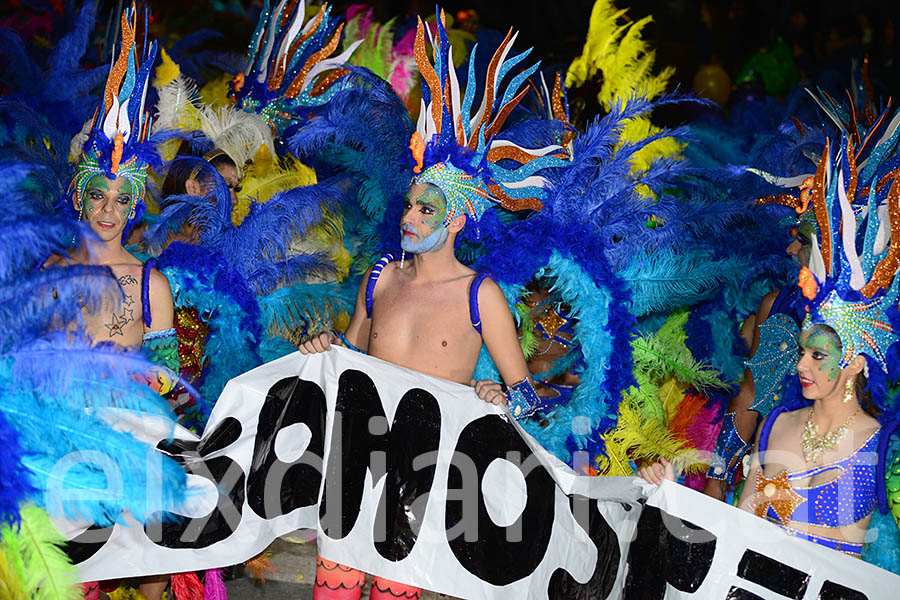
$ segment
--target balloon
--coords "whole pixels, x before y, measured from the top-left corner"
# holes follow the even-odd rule
[[[695,75],[693,82],[693,89],[701,96],[707,98],[722,106],[727,103],[730,92],[731,81],[727,73],[718,65],[707,64],[701,66]]]

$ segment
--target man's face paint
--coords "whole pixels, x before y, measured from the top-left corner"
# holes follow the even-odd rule
[[[840,363],[842,355],[842,347],[838,336],[829,328],[819,325],[814,325],[803,332],[800,339],[799,358],[797,369],[804,397],[808,399],[820,399],[828,396],[834,392],[838,384],[842,370]]]
[[[104,241],[109,241],[121,235],[130,216],[135,202],[132,183],[127,179],[121,177],[111,180],[103,175],[98,174],[91,177],[85,189],[82,205],[81,215],[95,233]]]
[[[791,231],[794,239],[788,247],[787,252],[797,264],[798,263],[801,267],[809,265],[813,237],[816,233],[816,229],[814,225],[807,221],[803,221]]]
[[[401,221],[401,247],[404,251],[416,254],[439,250],[449,237],[449,231],[444,224],[447,214],[447,205],[443,194],[439,188],[431,184],[416,184],[410,187],[405,199],[404,211]]]

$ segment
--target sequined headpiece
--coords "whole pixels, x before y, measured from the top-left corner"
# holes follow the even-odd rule
[[[900,112],[889,120],[890,104],[881,114],[872,110],[871,100],[867,98],[864,105],[860,107],[855,105],[849,91],[847,95],[849,102],[843,106],[821,89],[818,93],[807,89],[809,94],[836,128],[837,133],[846,137],[847,145],[845,159],[849,167],[852,162],[854,173],[858,164],[864,175],[874,173],[874,167],[884,160],[888,141],[895,135],[899,124]],[[757,200],[757,204],[781,204],[795,209],[798,216],[798,223],[809,223],[818,229],[818,222],[810,201],[813,186],[819,181],[815,175],[810,173],[789,177],[780,177],[751,167],[748,171],[756,174],[772,184],[785,189],[796,189],[798,193],[786,193],[774,194]],[[854,209],[858,222],[868,203],[867,188],[859,187],[854,184],[853,189],[848,189],[848,198]],[[798,119],[793,119],[793,128],[798,148],[804,146],[802,140],[807,139],[808,131]],[[814,155],[809,158],[814,161]]]
[[[118,57],[112,62],[103,99],[95,111],[76,171],[69,190],[80,203],[89,181],[96,175],[103,175],[110,179],[121,177],[131,182],[136,207],[142,205],[146,189],[146,180],[149,164],[157,155],[154,147],[146,142],[152,119],[144,109],[149,76],[157,51],[156,41],[147,44],[146,36],[147,24],[146,14],[144,21],[144,39],[142,45],[136,42],[137,12],[134,5],[123,12],[121,22],[121,43]],[[130,220],[140,211],[133,210]]]
[[[324,3],[316,15],[304,24],[307,0],[279,0],[274,8],[270,8],[270,0],[265,0],[260,18],[250,42],[247,66],[232,80],[232,98],[240,109],[260,114],[277,137],[298,118],[298,109],[320,106],[347,83],[345,76],[350,72],[342,67],[362,40],[353,44],[339,56],[328,58],[338,47],[343,26],[331,17],[331,7]]]
[[[900,295],[900,279],[895,277],[900,263],[900,173],[889,164],[881,165],[869,164],[860,172],[854,159],[853,144],[852,140],[843,143],[833,168],[828,142],[819,163],[811,191],[812,206],[822,238],[813,244],[809,267],[801,270],[800,283],[804,295],[809,301],[804,329],[818,323],[829,325],[837,334],[843,346],[842,367],[848,366],[853,359],[862,354],[887,374],[889,365],[887,361],[888,349],[900,339],[898,323],[897,302]],[[858,216],[849,200],[858,194],[867,198],[868,202]],[[892,149],[896,142],[895,138],[884,142]]]
[[[503,79],[530,54],[530,50],[506,59],[516,36],[510,30],[489,63],[482,99],[474,115],[472,111],[476,91],[475,60],[477,45],[473,48],[468,65],[468,83],[462,97],[451,59],[452,52],[444,25],[442,11],[435,39],[428,33],[434,53],[434,65],[428,59],[425,40],[426,30],[420,17],[415,42],[415,58],[423,79],[422,100],[416,131],[412,136],[410,148],[416,162],[414,183],[429,183],[441,188],[449,207],[445,225],[461,214],[466,214],[477,222],[488,207],[497,203],[510,210],[540,210],[545,193],[546,179],[536,174],[543,168],[568,165],[568,156],[560,145],[555,145],[537,149],[525,149],[499,135],[507,118],[529,90],[522,85],[538,68],[539,62],[515,75],[504,88]]]

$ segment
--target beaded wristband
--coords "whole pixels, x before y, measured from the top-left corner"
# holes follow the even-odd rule
[[[527,418],[535,413],[539,402],[537,394],[530,380],[526,379],[508,387],[507,395],[509,408],[512,415],[517,419]]]
[[[737,470],[742,458],[751,445],[742,438],[736,427],[734,411],[725,414],[722,427],[716,443],[715,452],[707,472],[707,478],[725,481],[729,484],[733,484]]]

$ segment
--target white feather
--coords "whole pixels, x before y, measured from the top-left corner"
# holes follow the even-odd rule
[[[844,253],[851,270],[850,285],[855,290],[861,289],[865,284],[865,279],[860,261],[856,249],[855,241],[856,237],[856,218],[844,188],[843,171],[838,171],[838,192],[841,211],[841,234]]]
[[[335,57],[323,60],[316,64],[308,73],[304,83],[304,88],[310,82],[314,81],[316,76],[328,69],[344,65],[352,54],[364,40],[357,40],[350,45],[343,53]]]
[[[873,255],[877,256],[886,250],[890,242],[890,225],[888,208],[886,204],[883,204],[878,207],[879,227],[873,247]]]
[[[154,124],[154,132],[165,130],[191,127],[193,121],[199,117],[198,112],[193,103],[196,97],[197,87],[192,80],[180,74],[172,82],[157,89],[158,97],[156,118]]]
[[[824,282],[826,277],[826,270],[816,234],[812,234],[809,268],[810,270],[820,282]]]
[[[270,128],[263,119],[254,113],[245,112],[230,106],[224,106],[216,109],[205,106],[200,109],[201,129],[216,147],[226,152],[234,161],[239,171],[254,157],[261,146],[266,145],[274,157],[274,151],[272,133]]]

